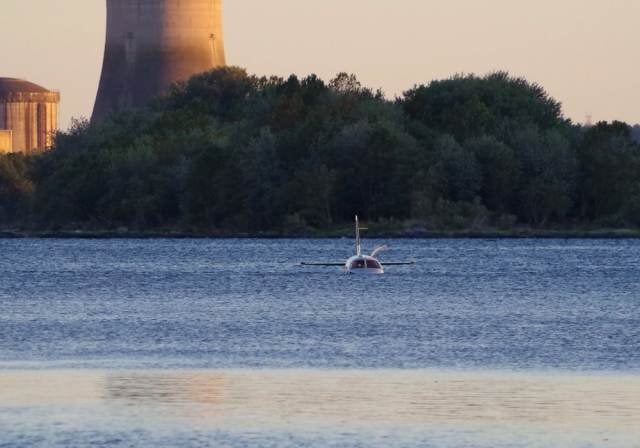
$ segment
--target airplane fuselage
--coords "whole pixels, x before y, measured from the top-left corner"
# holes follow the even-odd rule
[[[381,263],[375,258],[370,256],[362,255],[357,255],[348,259],[345,265],[345,270],[350,273],[361,274],[384,274],[384,269]]]

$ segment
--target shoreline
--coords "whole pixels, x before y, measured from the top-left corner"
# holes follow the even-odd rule
[[[353,238],[352,229],[339,231],[314,231],[295,233],[275,232],[253,233],[231,232],[194,232],[163,230],[136,231],[124,230],[62,230],[58,231],[8,230],[0,230],[0,239],[155,239],[288,239],[334,239]],[[397,231],[377,231],[373,229],[367,232],[367,239],[607,239],[611,240],[622,239],[640,239],[640,230],[624,229],[576,230],[544,230],[524,228],[509,230],[470,230],[448,231],[403,230]]]

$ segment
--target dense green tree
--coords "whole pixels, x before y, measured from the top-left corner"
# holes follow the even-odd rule
[[[410,117],[423,123],[427,126],[452,135],[460,141],[485,135],[493,135],[503,139],[522,126],[533,124],[544,130],[556,127],[564,121],[561,111],[561,105],[547,94],[542,87],[520,78],[514,78],[503,72],[498,72],[482,77],[471,75],[458,75],[446,80],[434,81],[427,85],[418,86],[406,92],[401,100],[402,106]]]
[[[637,124],[633,126],[631,133],[632,138],[636,143],[640,143],[640,124]]]
[[[334,171],[328,169],[326,165],[320,164],[310,163],[295,171],[295,176],[292,180],[292,189],[296,192],[291,202],[296,214],[308,224],[316,228],[324,228],[328,226],[333,222],[332,211],[334,199],[336,175]]]
[[[467,151],[475,155],[479,165],[481,182],[480,193],[483,203],[490,209],[500,213],[508,213],[513,205],[520,177],[520,164],[514,150],[510,147],[492,137],[482,137],[468,140],[465,144]]]
[[[34,186],[28,174],[30,167],[30,162],[28,158],[24,156],[15,154],[4,155],[0,154],[0,224],[9,225],[25,219],[28,212],[28,205],[33,193]]]
[[[582,225],[640,226],[640,148],[633,133],[639,131],[623,123],[601,123],[585,130],[562,117],[561,106],[539,86],[501,72],[485,76],[461,75],[415,87],[393,102],[363,86],[353,74],[341,73],[327,83],[313,75],[305,77],[256,77],[237,67],[226,67],[202,74],[172,87],[171,92],[145,109],[116,114],[101,123],[75,122],[70,130],[57,136],[54,150],[39,156],[0,155],[0,225],[44,228],[131,229],[182,229],[214,232],[305,231],[349,223],[356,212],[369,221],[415,224],[428,229],[477,229],[521,225],[547,227]]]
[[[457,201],[472,201],[479,193],[482,181],[480,169],[477,162],[476,155],[462,146],[452,137],[447,134],[438,139],[435,147],[437,160],[441,165],[444,172],[447,185],[445,193],[445,197]]]
[[[576,157],[567,140],[557,131],[550,131],[542,132],[532,125],[517,133],[513,143],[520,160],[522,173],[519,193],[519,207],[517,211],[523,220],[532,225],[543,226],[552,221],[563,221],[572,209],[575,192]]]
[[[236,67],[224,67],[195,76],[187,81],[175,84],[168,96],[161,98],[155,106],[155,109],[162,112],[167,111],[173,112],[178,111],[189,112],[188,117],[196,120],[210,116],[214,116],[220,120],[229,121],[242,119],[245,115],[245,107],[247,102],[257,91],[260,84],[266,81],[247,74],[246,70]],[[174,125],[169,121],[168,125],[171,129]]]
[[[250,230],[275,229],[281,224],[285,213],[285,208],[280,196],[280,188],[285,182],[285,174],[279,163],[276,151],[277,139],[270,128],[266,127],[240,151],[240,166],[242,170],[242,177],[247,193],[248,226]]]
[[[637,183],[640,178],[640,147],[632,140],[630,127],[624,123],[618,122],[608,123],[602,122],[586,130],[583,141],[578,150],[578,154],[580,166],[579,187],[580,214],[583,219],[610,219],[622,212],[625,207],[625,203],[636,195]]]
[[[216,229],[242,230],[247,228],[245,202],[246,204],[245,190],[238,162],[231,149],[217,146],[210,146],[199,153],[192,161],[187,177],[184,207],[189,223]]]

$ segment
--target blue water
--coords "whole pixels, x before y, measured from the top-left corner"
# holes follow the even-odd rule
[[[387,242],[394,249],[384,255],[386,260],[417,259],[416,267],[390,267],[385,277],[344,276],[338,268],[302,268],[299,261],[341,260],[352,254],[351,240],[0,240],[0,362],[19,366],[34,362],[44,365],[172,368],[305,367],[338,368],[431,368],[550,369],[624,371],[640,369],[640,241],[485,240],[400,240]]]
[[[337,268],[301,267],[300,261],[341,261],[352,255],[353,240],[0,240],[0,447],[163,446],[314,446],[549,447],[637,447],[640,434],[634,419],[640,412],[640,240],[366,240],[368,250],[384,242],[392,247],[382,261],[417,260],[416,266],[389,267],[385,276],[349,276]]]

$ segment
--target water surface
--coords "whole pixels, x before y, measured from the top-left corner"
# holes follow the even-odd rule
[[[352,240],[0,240],[0,446],[441,446],[640,446],[636,420],[640,412],[640,242],[629,240],[394,240],[385,260],[417,259],[418,266],[390,268],[382,277],[348,276],[333,268],[302,268],[299,261],[335,261],[351,256]],[[365,241],[370,248],[381,242]]]

